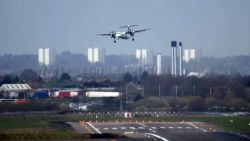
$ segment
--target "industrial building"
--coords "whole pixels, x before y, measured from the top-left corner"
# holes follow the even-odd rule
[[[94,48],[88,48],[88,59],[89,63],[93,64],[98,63],[104,63],[105,61],[105,51],[104,49]]]
[[[38,51],[38,62],[40,65],[44,65],[46,66],[53,65],[55,63],[56,53],[55,49],[49,48],[39,48]]]
[[[156,73],[157,75],[161,75],[162,73],[162,55],[161,54],[157,54],[156,57]]]
[[[27,98],[32,96],[32,88],[27,84],[4,84],[0,87],[0,91],[2,95],[1,94],[1,98],[8,99],[8,98],[12,99],[16,98],[20,98],[22,99]]]
[[[172,50],[171,53],[172,51],[171,56],[171,74],[175,76],[179,75],[180,76],[184,75],[183,74],[183,49],[182,42],[179,42],[179,44],[178,43],[177,41],[171,41],[171,48]],[[178,48],[179,46],[179,55],[178,52],[177,45],[179,45]]]
[[[199,54],[197,50],[192,48],[188,49],[184,49],[183,60],[187,63],[192,60],[196,60],[199,59]]]
[[[152,65],[153,63],[153,52],[151,50],[143,49],[137,49],[136,52],[136,57],[138,61],[138,64],[141,65]]]

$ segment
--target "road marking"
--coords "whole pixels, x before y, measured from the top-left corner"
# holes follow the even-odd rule
[[[117,130],[117,128],[115,127],[111,128],[114,130]]]
[[[153,136],[164,141],[170,141],[165,138],[161,136],[151,133],[145,133],[145,134]]]
[[[184,127],[177,127],[178,129],[182,129]]]
[[[165,129],[165,127],[160,127],[161,129]]]
[[[188,126],[188,127],[185,128],[190,129],[192,128]]]
[[[94,129],[97,133],[102,134],[98,129],[94,127],[91,123],[87,122],[88,125]]]
[[[203,132],[207,132],[208,131],[204,129],[197,126],[192,123],[186,123],[196,128],[197,129],[199,129],[203,131]]]
[[[108,130],[110,128],[103,128],[104,130]]]
[[[172,129],[175,128],[171,126],[167,128]]]
[[[125,130],[127,128],[125,127],[121,127],[122,130]]]

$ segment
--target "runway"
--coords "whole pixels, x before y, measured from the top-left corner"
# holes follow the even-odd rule
[[[77,123],[77,122],[71,123],[71,125],[78,133],[83,134],[101,134],[110,133],[118,135],[123,135],[129,138],[116,138],[116,140],[147,140],[170,141],[212,141],[210,140],[217,141],[225,140],[228,141],[245,141],[249,140],[249,136],[243,136],[232,133],[225,132],[217,127],[210,125],[206,123],[196,122],[81,122]]]

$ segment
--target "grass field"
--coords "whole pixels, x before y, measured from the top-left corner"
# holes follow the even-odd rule
[[[26,116],[24,119],[24,116],[3,116],[5,117],[0,117],[0,139],[67,139],[78,138],[80,137],[69,125],[64,122],[67,118],[61,118],[64,120],[56,119],[51,116]]]
[[[197,116],[174,116],[158,117],[160,118],[154,117],[139,117],[128,119],[123,118],[107,117],[108,116],[102,117],[92,117],[69,115],[36,115],[22,116],[0,116],[0,140],[7,139],[67,139],[76,139],[81,137],[75,132],[73,128],[64,122],[73,121],[77,122],[81,120],[94,122],[97,121],[101,122],[118,121],[118,122],[127,121],[133,122],[138,121],[153,121],[151,122],[158,121],[174,122],[185,121],[196,121],[205,122],[216,125],[221,128],[227,131],[240,132],[250,132],[250,126],[249,124],[250,120],[250,116],[240,117],[219,117]]]

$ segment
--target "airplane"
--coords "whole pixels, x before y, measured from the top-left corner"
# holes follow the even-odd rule
[[[122,26],[119,28],[127,28],[127,31],[125,32],[118,32],[112,31],[109,33],[102,34],[98,34],[96,35],[103,36],[109,36],[114,39],[114,43],[116,43],[116,40],[120,39],[124,39],[127,40],[131,38],[129,37],[132,37],[132,41],[136,40],[134,38],[135,33],[141,32],[149,30],[149,28],[140,30],[132,30],[131,27],[139,26],[137,25],[125,25],[127,26]]]

